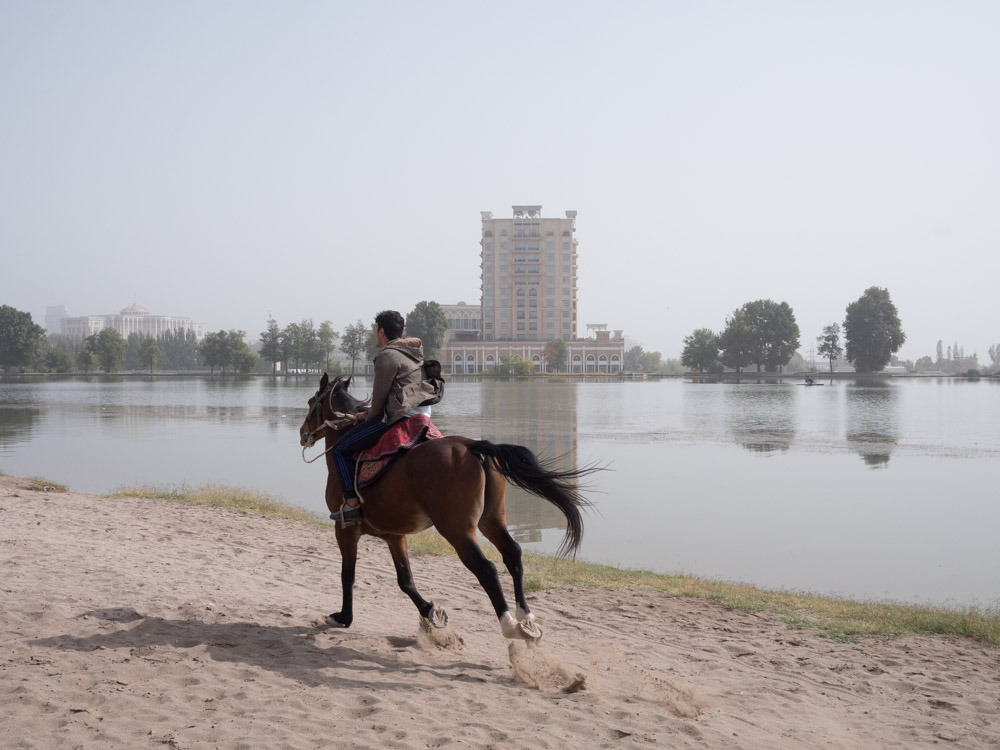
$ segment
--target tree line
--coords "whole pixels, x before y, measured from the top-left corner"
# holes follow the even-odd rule
[[[681,361],[686,366],[701,372],[722,372],[725,367],[741,373],[745,367],[755,366],[757,372],[780,372],[789,362],[798,349],[800,332],[792,309],[787,302],[776,303],[768,298],[745,303],[726,318],[726,327],[718,334],[707,328],[701,328],[684,338]],[[821,335],[817,337],[819,355],[829,360],[831,373],[835,361],[845,354],[857,372],[868,373],[882,371],[906,340],[897,311],[886,288],[870,287],[858,299],[847,306],[843,324],[844,346],[841,345],[841,325],[835,322],[825,326]]]

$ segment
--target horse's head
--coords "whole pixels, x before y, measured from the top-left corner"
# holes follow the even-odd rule
[[[321,379],[316,393],[308,402],[309,410],[300,429],[300,444],[305,448],[312,447],[320,436],[328,432],[335,433],[351,424],[343,415],[353,415],[365,408],[366,402],[357,399],[348,392],[351,376],[338,377],[331,381],[325,372]]]

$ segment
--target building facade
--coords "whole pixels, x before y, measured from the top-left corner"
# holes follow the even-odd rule
[[[513,206],[513,218],[494,218],[492,212],[482,211],[481,264],[481,298],[484,341],[542,342],[560,338],[568,341],[577,338],[577,244],[575,235],[576,211],[565,211],[565,218],[542,218],[540,205]]]
[[[577,311],[577,267],[576,211],[565,211],[565,218],[543,218],[540,205],[514,205],[512,218],[496,219],[490,211],[481,211],[482,231],[480,242],[481,270],[481,298],[478,326],[470,305],[441,305],[449,324],[442,352],[442,364],[453,373],[479,373],[497,366],[505,355],[530,361],[536,371],[551,371],[544,354],[547,343],[559,338],[566,343],[568,358],[562,373],[619,373],[623,370],[624,338],[621,331],[608,332],[605,324],[590,325],[590,335],[582,339],[579,334]]]
[[[125,338],[134,333],[155,338],[168,331],[175,333],[183,329],[193,330],[200,341],[205,335],[205,324],[185,317],[152,315],[147,308],[134,304],[123,309],[117,314],[64,317],[59,320],[60,334],[80,339],[96,334],[105,328],[113,328]]]

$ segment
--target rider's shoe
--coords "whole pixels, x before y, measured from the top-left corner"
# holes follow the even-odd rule
[[[345,503],[339,510],[330,514],[330,519],[336,521],[341,519],[344,524],[360,522],[363,518],[363,510],[361,505],[351,506]]]

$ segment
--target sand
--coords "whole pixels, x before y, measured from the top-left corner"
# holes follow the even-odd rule
[[[726,610],[716,603],[636,591],[566,589],[537,592],[529,600],[546,634],[536,648],[503,640],[486,596],[455,558],[421,557],[413,561],[419,590],[448,610],[452,624],[444,631],[424,632],[409,600],[398,590],[388,552],[376,539],[363,543],[358,574],[355,623],[348,631],[324,626],[322,616],[340,607],[339,558],[332,533],[319,527],[211,508],[156,501],[30,491],[14,478],[0,476],[0,747],[31,748],[384,748],[837,748],[1000,747],[1000,651],[963,638],[911,637],[839,643],[811,630],[793,630],[765,615]]]

